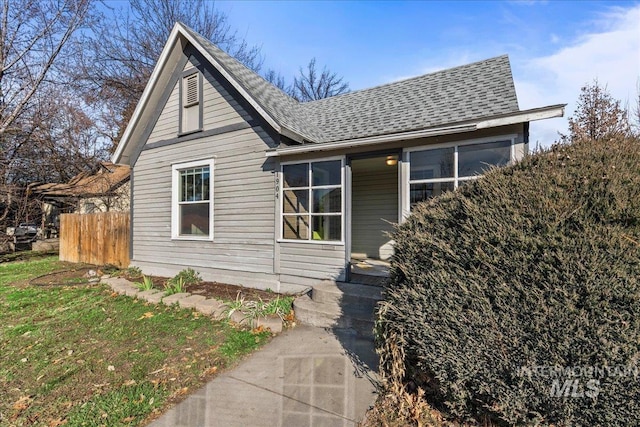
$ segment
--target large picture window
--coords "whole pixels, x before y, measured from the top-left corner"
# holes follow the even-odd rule
[[[213,161],[196,162],[174,165],[172,182],[173,190],[173,206],[172,233],[174,238],[201,239],[212,239],[213,233]]]
[[[342,217],[343,195],[342,160],[325,160],[319,161],[282,165],[282,201],[281,205],[282,221],[282,238],[286,240],[319,241],[342,241]]]
[[[489,168],[508,164],[511,160],[512,144],[511,139],[493,142],[479,143],[442,148],[416,150],[408,152],[408,160],[410,165],[409,182],[409,199],[411,208],[419,202],[439,195],[447,191],[453,190],[466,181],[474,179],[481,175]]]

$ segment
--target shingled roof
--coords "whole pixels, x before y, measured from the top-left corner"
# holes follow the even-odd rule
[[[191,29],[186,29],[276,121],[299,134],[308,142],[322,143],[411,131],[511,113],[519,111],[509,60],[506,55],[417,77],[315,101],[301,103],[292,98]]]
[[[183,49],[190,44],[202,54],[276,132],[301,145],[289,144],[265,151],[267,156],[298,152],[329,150],[341,145],[371,144],[388,141],[471,131],[486,128],[563,116],[565,104],[561,104],[520,111],[518,105],[509,60],[506,55],[371,88],[311,102],[298,102],[185,25],[177,23],[173,30],[113,157],[114,163],[130,162],[141,144],[144,124],[153,119],[155,108],[149,107],[161,101],[161,88],[170,83],[171,73],[166,68],[172,69],[183,54]]]

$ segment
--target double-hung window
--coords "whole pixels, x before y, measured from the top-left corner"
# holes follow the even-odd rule
[[[282,239],[286,240],[307,241],[342,241],[343,173],[343,167],[342,160],[338,159],[289,164],[282,165],[282,192],[281,203],[282,225]]]
[[[502,140],[492,142],[468,144],[442,148],[413,150],[408,153],[408,160],[410,165],[409,182],[409,199],[411,207],[419,202],[452,190],[461,185],[466,181],[475,179],[491,167],[507,165],[512,160],[512,140]]]
[[[172,224],[172,238],[181,239],[211,240],[213,236],[213,160],[186,163],[173,165],[172,185],[173,189]]]

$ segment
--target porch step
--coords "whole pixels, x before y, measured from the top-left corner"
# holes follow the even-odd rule
[[[311,296],[307,295],[297,298],[294,302],[294,308],[297,320],[303,323],[319,327],[333,328],[339,330],[349,330],[360,336],[368,338],[373,338],[374,313],[377,303],[381,298],[381,289],[376,287],[339,282],[325,281],[313,287]]]
[[[382,288],[374,286],[331,281],[324,281],[313,287],[311,293],[313,301],[322,304],[338,303],[347,306],[361,306],[374,308],[377,303],[381,298]]]

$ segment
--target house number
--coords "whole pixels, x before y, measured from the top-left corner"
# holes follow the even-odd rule
[[[276,185],[275,186],[275,198],[278,199],[279,197],[279,178],[276,178],[275,181]]]

